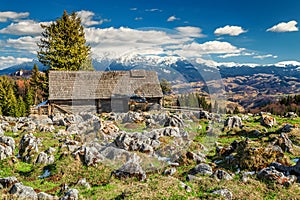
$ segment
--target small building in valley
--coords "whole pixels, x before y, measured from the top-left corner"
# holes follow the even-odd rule
[[[49,71],[49,99],[50,111],[51,113],[55,112],[55,108],[68,112],[80,112],[84,111],[101,113],[104,112],[124,112],[128,111],[128,103],[131,96],[139,94],[146,98],[148,103],[160,103],[163,96],[157,74],[155,71],[140,70],[133,70],[129,71]]]

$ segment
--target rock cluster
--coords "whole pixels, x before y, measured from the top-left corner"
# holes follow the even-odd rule
[[[13,155],[14,154],[15,146],[15,142],[13,138],[5,136],[0,136],[0,160],[1,160]]]

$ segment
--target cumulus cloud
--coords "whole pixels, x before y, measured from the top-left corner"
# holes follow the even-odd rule
[[[259,55],[252,57],[258,59],[272,58],[276,58],[279,56],[275,56],[271,54],[268,54],[264,55]]]
[[[174,16],[170,16],[167,20],[169,22],[175,21],[176,20],[180,20],[180,18],[177,18],[177,17],[173,15]]]
[[[3,69],[10,66],[20,64],[26,62],[30,62],[34,59],[30,58],[15,57],[11,56],[0,56],[0,61],[2,69]]]
[[[135,11],[138,10],[138,9],[134,7],[135,8],[130,8],[131,11]]]
[[[248,32],[241,27],[239,26],[231,26],[227,25],[224,27],[217,28],[214,32],[215,35],[224,35],[237,36],[243,33]]]
[[[89,28],[85,29],[87,42],[91,45],[93,53],[96,57],[101,57],[105,56],[110,57],[120,57],[123,53],[136,50],[137,49],[155,49],[162,46],[177,45],[182,44],[186,42],[191,41],[191,38],[173,34],[169,34],[164,31],[160,30],[139,30],[128,28],[123,27],[117,28],[110,27],[110,28],[101,29],[97,28]]]
[[[102,19],[95,21],[97,20],[93,20],[94,16],[95,18],[95,13],[94,13],[90,11],[83,10],[78,12],[77,11],[77,16],[80,17],[83,25],[86,26],[100,25],[104,23],[104,22],[108,22],[111,20],[107,19]]]
[[[184,27],[177,27],[176,30],[180,32],[180,34],[190,37],[201,38],[206,36],[203,34],[202,33],[202,29],[198,27],[186,26]]]
[[[201,44],[199,43],[193,42],[190,44],[178,45],[177,47],[177,51],[175,48],[174,52],[179,55],[186,57],[200,57],[201,55],[210,54],[222,54],[235,53],[239,53],[246,50],[242,48],[238,48],[227,42],[213,41],[209,41]]]
[[[40,40],[41,37],[37,36],[38,37],[24,36],[26,37],[22,37],[15,39],[9,39],[7,40],[6,45],[8,47],[17,49],[21,50],[25,50],[35,54],[36,50],[37,52],[37,47],[36,43]]]
[[[291,32],[298,31],[297,22],[294,20],[287,22],[282,22],[266,30],[269,32]]]
[[[9,11],[5,11],[7,12],[0,12],[0,22],[7,22],[9,20],[14,20],[28,17],[29,16],[29,12],[20,12],[20,13]]]
[[[0,33],[4,34],[19,35],[36,35],[40,34],[43,30],[40,25],[41,24],[32,20],[26,20],[24,21],[20,21],[16,23],[12,23],[8,26],[7,27],[0,30]]]

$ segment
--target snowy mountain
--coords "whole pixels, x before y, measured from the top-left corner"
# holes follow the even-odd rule
[[[210,67],[204,64],[200,64],[193,60],[189,60],[183,57],[166,55],[164,54],[158,55],[138,53],[131,53],[115,59],[102,58],[94,59],[92,63],[95,69],[100,71],[121,70],[131,70],[138,69],[153,70],[157,72],[160,79],[164,78],[169,81],[178,82],[185,82],[210,81],[208,80],[223,78],[239,76],[251,76],[262,73],[275,75],[279,77],[292,77],[300,79],[300,63],[296,61],[285,61],[271,65],[262,65],[252,66],[242,65],[227,67],[228,66]],[[31,61],[33,62],[28,62],[12,66],[6,69],[0,70],[0,75],[10,74],[21,69],[26,70],[31,70],[34,64],[36,63],[41,71],[48,69],[36,60]]]

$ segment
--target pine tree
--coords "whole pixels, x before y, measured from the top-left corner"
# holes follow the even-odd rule
[[[171,92],[172,88],[171,83],[166,80],[167,79],[162,79],[160,83],[160,84],[163,94],[167,94]]]
[[[20,95],[17,101],[17,105],[18,109],[17,107],[16,117],[21,117],[26,115],[27,114],[26,110],[26,106],[24,101],[22,97]]]
[[[38,43],[39,51],[37,52],[39,61],[45,65],[45,66],[49,66],[51,70],[78,70],[86,63],[90,53],[90,46],[86,45],[85,35],[83,26],[81,24],[81,20],[74,11],[69,15],[65,10],[62,17],[58,19],[54,22],[49,25],[40,25],[44,30],[42,33],[42,37]]]
[[[17,102],[17,100],[12,87],[10,87],[7,93],[7,98],[6,111],[5,113],[10,116],[16,117],[20,116],[18,107]]]
[[[36,105],[38,101],[38,96],[40,84],[40,74],[37,64],[34,64],[34,66],[31,74],[30,81],[30,86],[34,92],[34,102],[32,102]]]
[[[30,114],[30,108],[33,104],[34,106],[34,93],[31,88],[32,87],[27,87],[27,89],[25,97],[25,102],[26,114]]]
[[[233,111],[233,114],[239,114],[240,112],[238,108],[238,106],[236,106]]]

